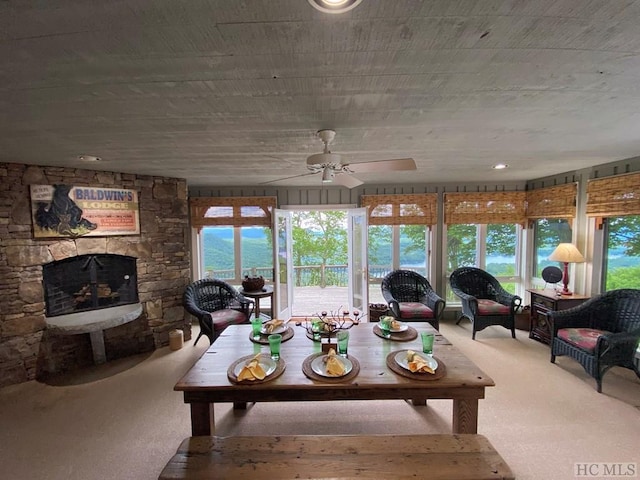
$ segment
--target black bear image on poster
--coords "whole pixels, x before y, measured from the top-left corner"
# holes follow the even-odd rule
[[[97,236],[132,235],[140,235],[139,207],[138,196],[136,190],[124,189],[60,185],[30,185],[31,204],[34,238]]]

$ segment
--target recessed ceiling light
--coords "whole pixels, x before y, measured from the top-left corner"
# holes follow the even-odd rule
[[[311,5],[318,10],[327,13],[336,14],[343,13],[352,9],[362,2],[362,0],[307,0]]]
[[[508,168],[508,165],[503,163],[500,163],[492,166],[493,169],[504,169]]]
[[[82,161],[89,162],[94,162],[103,160],[99,157],[91,155],[79,155],[77,158]]]

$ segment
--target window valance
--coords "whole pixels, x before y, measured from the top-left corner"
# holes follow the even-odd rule
[[[528,219],[551,218],[559,218],[572,219],[576,217],[576,207],[577,183],[566,184],[532,190],[526,192],[527,207],[526,214]]]
[[[513,192],[453,193],[444,193],[445,224],[485,224],[508,223],[525,225],[526,217],[526,191],[514,191]]]
[[[361,207],[369,207],[369,225],[433,225],[437,223],[437,194],[409,194],[387,195],[365,195],[361,196]]]
[[[277,204],[277,197],[194,197],[189,199],[190,211],[190,218],[192,227],[200,229],[205,226],[272,226],[272,213]]]
[[[601,217],[631,215],[636,215],[640,214],[640,173],[627,174],[599,179],[589,180],[587,184],[587,194],[586,215],[593,217]]]

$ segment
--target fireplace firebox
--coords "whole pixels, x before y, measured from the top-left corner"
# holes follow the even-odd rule
[[[48,263],[43,266],[43,282],[47,317],[51,317],[86,311],[119,306],[138,302],[138,290],[137,281],[136,258],[128,256],[112,254],[87,254]]]

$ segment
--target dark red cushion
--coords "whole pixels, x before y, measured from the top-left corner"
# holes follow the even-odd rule
[[[213,325],[213,331],[222,331],[230,325],[239,324],[246,322],[247,318],[244,313],[236,310],[230,309],[222,309],[210,313]]]
[[[510,315],[510,307],[488,299],[478,299],[478,315]]]
[[[567,328],[558,330],[558,337],[579,348],[588,352],[593,352],[595,348],[598,338],[603,334],[609,332],[595,329],[581,328]]]
[[[400,318],[406,319],[427,318],[434,318],[434,312],[427,306],[421,303],[417,302],[399,302]]]

